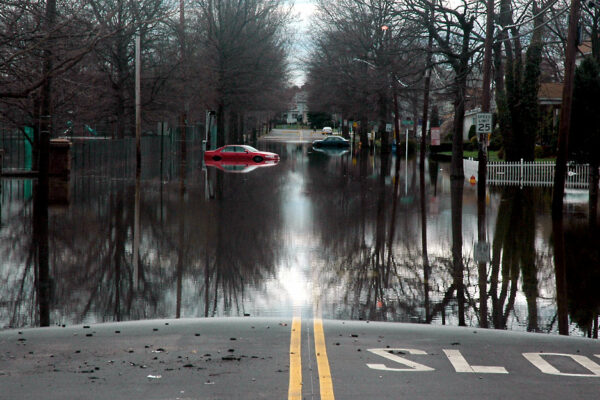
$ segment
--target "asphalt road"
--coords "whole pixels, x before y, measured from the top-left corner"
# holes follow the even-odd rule
[[[455,327],[356,321],[326,321],[307,319],[270,319],[248,318],[187,319],[98,324],[87,326],[38,328],[0,331],[0,399],[342,399],[594,399],[600,397],[600,341],[582,338]]]

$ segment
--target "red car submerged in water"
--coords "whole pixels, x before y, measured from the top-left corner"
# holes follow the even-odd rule
[[[261,163],[264,161],[279,161],[279,155],[275,153],[260,151],[248,145],[227,145],[211,151],[205,151],[204,158],[206,160],[221,161],[235,161],[239,162],[244,161],[248,162]]]

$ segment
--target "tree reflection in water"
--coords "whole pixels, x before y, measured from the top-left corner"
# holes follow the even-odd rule
[[[518,294],[522,293],[525,300],[525,329],[532,331],[551,330],[554,319],[544,315],[546,325],[541,329],[539,324],[540,274],[544,275],[543,279],[544,291],[553,290],[548,284],[552,277],[548,271],[552,268],[549,245],[546,241],[536,248],[536,238],[544,235],[537,231],[536,215],[548,208],[547,199],[533,200],[543,192],[530,188],[507,188],[492,192],[493,199],[500,197],[499,205],[490,221],[493,258],[489,270],[484,269],[484,279],[480,281],[478,267],[472,259],[472,248],[463,249],[461,245],[451,250],[451,242],[440,248],[437,242],[433,254],[423,257],[423,249],[428,248],[416,240],[414,220],[408,223],[409,229],[396,238],[397,226],[414,217],[415,207],[409,203],[399,207],[400,213],[394,217],[398,183],[409,176],[401,173],[389,183],[384,174],[370,175],[367,171],[369,164],[364,158],[357,160],[359,167],[348,181],[323,197],[336,204],[345,204],[344,209],[316,207],[321,212],[315,219],[319,224],[323,249],[337,271],[330,283],[331,287],[341,288],[345,293],[341,302],[333,309],[335,317],[343,318],[425,322],[430,323],[435,321],[459,323],[461,312],[459,307],[460,291],[463,286],[465,323],[475,324],[479,321],[489,321],[494,328],[503,329],[514,327],[522,318],[522,308],[515,310]],[[470,219],[461,214],[460,202],[456,201],[450,211],[455,213],[454,221]],[[462,198],[463,181],[450,186],[450,195]],[[490,307],[491,315],[481,311],[480,302],[482,297]],[[332,182],[315,179],[314,184],[324,184],[323,192],[332,187]],[[436,193],[437,175],[429,171],[429,177],[434,176],[436,181],[429,183],[430,191]],[[431,278],[427,274],[423,260],[431,259]],[[464,228],[454,233],[464,238]],[[381,248],[386,246],[384,263]],[[434,233],[439,236],[439,225]],[[354,194],[361,196],[354,201]],[[338,277],[345,277],[341,284]]]
[[[37,300],[39,308],[38,319],[40,326],[49,326],[50,320],[51,284],[49,265],[49,251],[48,212],[49,184],[47,175],[43,178],[38,179],[34,194],[33,240],[32,249],[33,251],[32,258],[35,265],[35,283],[37,290]]]
[[[203,201],[203,187],[193,184],[189,190],[181,190],[181,184],[142,179],[139,205],[140,223],[139,265],[137,273],[133,255],[133,237],[136,206],[135,182],[131,180],[74,175],[72,179],[72,201],[69,207],[51,208],[48,218],[48,201],[39,198],[37,189],[34,201],[11,202],[11,212],[4,220],[4,234],[9,239],[1,249],[3,258],[0,317],[3,327],[14,327],[188,316],[243,314],[244,286],[260,287],[265,278],[273,275],[277,246],[273,241],[282,233],[276,197],[265,198],[264,187],[260,181],[238,178],[227,181],[222,187],[220,200]]]
[[[265,281],[274,275],[279,252],[277,242],[282,234],[282,229],[278,193],[266,192],[263,182],[232,174],[226,177],[222,172],[216,172],[216,199],[204,204],[203,216],[196,220],[202,223],[196,229],[201,234],[205,232],[206,248],[199,250],[206,252],[203,258],[200,253],[193,263],[204,268],[203,279],[197,287],[198,297],[204,301],[203,316],[244,314],[244,290],[249,286],[258,291]],[[274,171],[258,171],[267,175]],[[191,238],[187,238],[191,244],[196,241]]]
[[[422,265],[413,246],[416,242],[397,240],[398,222],[403,220],[396,214],[402,207],[404,216],[411,205],[399,206],[399,187],[406,183],[407,174],[399,174],[401,164],[395,159],[394,177],[390,177],[390,159],[384,158],[374,160],[371,155],[362,153],[354,157],[358,168],[350,170],[349,179],[341,174],[323,178],[321,160],[311,161],[309,171],[312,199],[316,214],[314,219],[317,229],[321,251],[334,271],[327,287],[342,290],[341,298],[335,304],[331,311],[336,318],[406,321],[423,321],[427,318],[422,313],[424,296],[423,292]],[[412,170],[410,193],[415,190],[416,170]]]
[[[522,289],[527,301],[528,316],[527,331],[538,331],[538,321],[537,306],[538,290],[535,241],[535,212],[532,192],[532,188],[507,187],[502,190],[501,199],[493,238],[489,293],[492,305],[491,320],[493,327],[497,329],[505,329],[510,315],[513,311],[516,297],[519,289],[519,281],[522,272],[523,285]]]
[[[600,236],[597,229],[584,222],[574,222],[566,226],[564,234],[565,240],[567,289],[568,297],[568,308],[571,318],[588,337],[598,338],[598,314],[600,310],[600,295],[598,291],[600,280]]]

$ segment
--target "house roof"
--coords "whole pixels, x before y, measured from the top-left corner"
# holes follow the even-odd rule
[[[592,42],[590,41],[583,41],[578,47],[578,52],[584,55],[591,54],[592,52]]]
[[[539,103],[543,105],[554,104],[558,104],[562,103],[562,99],[563,83],[541,83],[538,93],[538,97]]]

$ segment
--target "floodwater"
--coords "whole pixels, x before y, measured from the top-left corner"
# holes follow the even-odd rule
[[[424,170],[425,191],[421,193],[418,157],[383,159],[377,155],[358,155],[342,151],[316,152],[307,142],[284,136],[256,143],[257,148],[278,153],[282,161],[273,166],[227,172],[212,166],[203,168],[199,145],[187,147],[183,169],[177,161],[182,153],[144,142],[142,178],[135,180],[134,156],[108,141],[73,142],[73,169],[69,181],[52,181],[48,206],[36,202],[36,182],[25,178],[3,178],[0,230],[0,328],[71,324],[163,318],[230,316],[320,316],[324,318],[375,320],[475,326],[557,333],[557,297],[550,212],[551,188],[488,187],[485,205],[485,223],[478,223],[476,186],[466,182],[452,186],[447,163],[428,160]],[[588,230],[586,193],[572,192],[567,196],[565,225],[567,300],[571,335],[583,335],[592,329],[600,301],[596,288],[600,280],[598,239]],[[462,198],[462,207],[452,207],[452,195]]]

